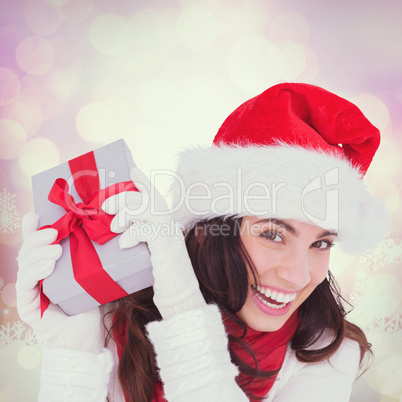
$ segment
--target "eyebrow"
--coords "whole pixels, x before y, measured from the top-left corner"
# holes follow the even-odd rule
[[[284,220],[272,218],[268,218],[266,219],[262,219],[257,221],[257,223],[261,223],[264,222],[269,223],[273,223],[280,226],[284,228],[296,237],[299,237],[300,233],[299,231],[292,226],[285,222]],[[333,230],[324,230],[318,237],[317,235],[317,239],[320,238],[327,236],[337,236],[337,232]]]
[[[334,230],[325,230],[327,231],[323,231],[317,238],[319,238],[327,236],[336,236],[339,234]]]

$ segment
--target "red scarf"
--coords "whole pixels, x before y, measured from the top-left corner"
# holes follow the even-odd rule
[[[273,371],[281,368],[285,358],[288,343],[294,335],[298,327],[300,319],[297,310],[292,315],[279,330],[272,332],[259,332],[248,327],[245,335],[243,338],[244,330],[227,315],[222,314],[225,327],[227,333],[241,339],[244,343],[250,347],[258,363],[258,369],[262,371]],[[249,381],[253,378],[242,373],[236,378],[239,385],[241,385],[244,391],[257,397],[265,397],[272,387],[276,379],[278,373],[272,376],[268,379],[256,379]],[[231,340],[229,342],[230,347],[237,356],[251,367],[255,368],[255,363],[253,358],[244,346]],[[255,401],[252,397],[249,401]]]
[[[258,368],[263,371],[268,371],[279,370],[283,364],[286,353],[288,342],[291,340],[297,329],[299,324],[299,316],[298,311],[295,311],[282,328],[274,332],[259,332],[247,327],[247,331],[245,336],[241,338],[252,350],[258,362]],[[266,396],[273,385],[277,376],[277,374],[267,379],[256,379],[248,383],[252,378],[241,373],[237,378],[237,382],[241,385],[245,391],[255,396],[262,397]],[[126,341],[126,323],[118,327],[113,326],[113,336],[116,342],[118,356],[120,360]],[[250,354],[244,347],[240,346],[237,342],[229,341],[229,345],[236,354],[240,358],[250,366],[255,367],[254,361]],[[227,333],[238,338],[242,336],[244,332],[241,327],[226,315],[222,313],[225,327]],[[155,383],[155,393],[152,402],[166,402],[164,395],[162,382]]]

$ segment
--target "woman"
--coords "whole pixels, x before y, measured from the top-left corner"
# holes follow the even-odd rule
[[[384,206],[368,192],[362,179],[379,144],[379,133],[354,105],[320,88],[304,84],[280,84],[241,105],[226,120],[220,129],[211,148],[190,150],[182,155],[173,189],[173,215],[184,226],[186,239],[177,231],[165,201],[138,169],[131,171],[131,178],[139,191],[120,194],[106,201],[102,208],[109,214],[116,214],[110,229],[121,234],[119,243],[122,249],[146,241],[150,250],[155,281],[154,286],[103,307],[69,318],[54,306],[50,306],[40,321],[37,282],[51,273],[61,252],[60,246],[50,245],[58,235],[53,228],[35,232],[37,221],[31,214],[23,222],[24,242],[19,259],[20,268],[17,283],[18,307],[21,317],[35,329],[39,340],[47,343],[43,353],[41,400],[90,400],[135,401],[241,401],[253,400],[284,401],[345,401],[349,399],[352,384],[370,347],[361,329],[346,321],[341,299],[328,270],[330,249],[335,239],[346,251],[359,252],[375,245],[385,232]],[[100,323],[102,314],[107,332]]]

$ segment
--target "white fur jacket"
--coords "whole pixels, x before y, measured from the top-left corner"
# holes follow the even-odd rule
[[[209,305],[202,308],[177,315],[167,320],[150,323],[147,328],[149,336],[154,345],[167,400],[177,402],[237,402],[248,400],[234,380],[239,371],[230,361],[227,345],[227,339],[217,306]],[[111,402],[125,402],[117,376],[118,357],[114,343],[107,349],[103,348],[100,355],[78,350],[58,349],[44,346],[39,401],[104,402],[108,395]],[[302,363],[297,360],[293,351],[288,347],[285,360],[274,385],[264,401],[285,402],[306,402],[317,401],[336,402],[349,401],[353,383],[357,374],[359,362],[359,347],[355,341],[345,340],[335,355],[323,362],[310,364]],[[313,347],[321,347],[327,343],[328,339],[322,338]]]

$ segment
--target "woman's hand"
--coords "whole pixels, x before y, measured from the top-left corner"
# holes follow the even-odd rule
[[[130,173],[130,177],[139,192],[127,192],[118,194],[106,200],[101,208],[108,214],[116,214],[111,224],[111,230],[116,233],[122,233],[119,242],[121,248],[133,247],[140,242],[146,242],[151,253],[151,260],[153,268],[154,284],[154,301],[164,319],[168,318],[177,313],[204,306],[205,302],[199,289],[199,285],[194,273],[187,251],[182,231],[172,217],[165,200],[142,172],[137,168],[133,168]]]
[[[16,285],[17,297],[17,308],[21,319],[31,326],[36,334],[38,341],[56,347],[88,351],[96,353],[100,351],[99,342],[100,312],[98,307],[84,313],[69,317],[57,306],[51,303],[41,318],[40,303],[39,281],[50,275],[53,271],[57,260],[61,257],[62,247],[58,244],[51,244],[57,239],[57,230],[50,228],[38,230],[38,216],[33,214],[26,214],[22,223],[23,244],[18,257],[19,268]]]

